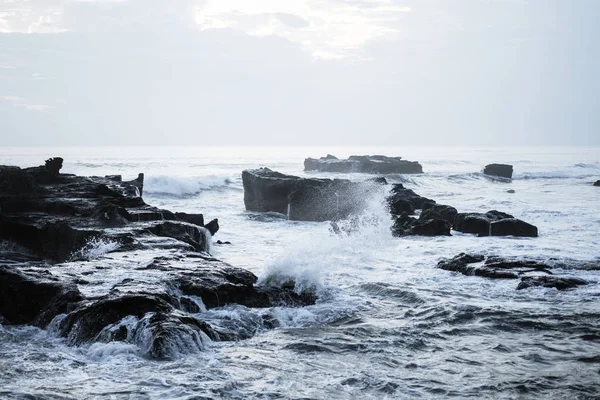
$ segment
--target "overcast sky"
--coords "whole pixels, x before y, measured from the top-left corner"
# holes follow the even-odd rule
[[[600,145],[600,0],[153,0],[0,0],[0,145],[116,145],[125,144],[200,145],[204,144],[345,145],[544,145],[553,144]]]

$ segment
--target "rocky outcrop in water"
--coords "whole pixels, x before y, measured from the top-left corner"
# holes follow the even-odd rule
[[[578,278],[565,277],[547,276],[537,276],[535,277],[523,277],[521,281],[517,287],[517,290],[527,289],[533,287],[538,287],[555,288],[559,290],[564,290],[574,288],[578,286],[585,285],[588,283],[586,281]]]
[[[128,183],[117,175],[102,177],[82,177],[59,173],[63,160],[57,157],[47,161],[45,166],[30,168],[0,166],[0,238],[6,243],[12,243],[13,251],[0,251],[0,321],[5,324],[32,324],[43,328],[49,325],[74,345],[94,341],[120,340],[136,343],[151,357],[164,358],[175,356],[177,352],[202,349],[206,340],[235,340],[249,335],[246,330],[242,335],[234,329],[220,327],[202,319],[203,311],[228,305],[243,307],[300,306],[315,303],[315,293],[299,293],[288,287],[259,286],[255,275],[248,271],[228,265],[208,255],[211,238],[220,228],[217,218],[205,225],[202,214],[175,213],[147,205],[143,200],[143,173]]]
[[[362,182],[353,182],[343,179],[327,179],[305,178],[284,174],[265,168],[244,170],[242,176],[244,191],[244,202],[247,211],[276,212],[287,215],[290,220],[307,221],[324,221],[341,219],[360,212],[365,209],[369,195],[382,187],[383,182],[379,180],[369,180]]]
[[[538,237],[538,232],[537,227],[521,220],[517,219],[513,216],[509,214],[494,210],[483,213],[457,213],[453,225],[453,229],[460,232],[477,234],[479,236],[505,236]]]
[[[412,174],[423,173],[422,165],[415,161],[408,161],[404,160],[400,157],[389,157],[381,155],[377,155],[351,156],[347,159],[339,159],[329,153],[326,157],[322,157],[318,159],[310,158],[305,159],[304,164],[305,171],[335,172],[344,173],[359,173],[390,174],[394,173],[403,174]]]
[[[513,165],[503,164],[490,164],[485,166],[483,172],[485,175],[499,177],[503,178],[512,179],[513,169]]]
[[[600,180],[597,181],[593,184],[593,186],[600,187]]]
[[[506,258],[476,254],[461,253],[450,259],[445,259],[438,262],[437,267],[444,270],[458,272],[464,275],[473,276],[477,276],[495,279],[521,279],[516,289],[519,290],[538,286],[555,288],[559,290],[564,290],[587,284],[586,281],[576,278],[556,276],[551,272],[552,266],[535,260],[525,260],[514,258]]]
[[[538,237],[537,227],[515,218],[509,214],[493,210],[486,213],[458,213],[457,209],[448,205],[437,204],[434,200],[421,196],[399,183],[390,185],[385,178],[380,177],[360,182],[353,182],[343,179],[326,179],[304,178],[284,174],[265,168],[243,170],[244,202],[247,210],[259,212],[276,212],[285,215],[289,220],[310,221],[336,221],[354,216],[364,211],[369,201],[377,191],[390,191],[385,199],[393,222],[391,229],[393,236],[421,235],[426,236],[450,236],[452,228],[458,232],[473,233],[479,236],[507,236]],[[332,227],[332,232],[341,232],[340,224],[335,223]],[[412,217],[417,210],[421,210],[418,218]]]

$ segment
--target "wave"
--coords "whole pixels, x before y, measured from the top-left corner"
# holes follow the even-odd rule
[[[565,169],[565,170],[546,171],[517,173],[513,175],[513,179],[522,180],[552,179],[588,179],[593,178],[598,176],[597,172],[595,173],[591,171],[588,173],[582,173],[582,171]]]
[[[201,177],[185,177],[163,176],[146,176],[144,184],[144,192],[148,194],[181,197],[198,194],[203,191],[217,189],[235,188],[231,179],[227,177],[212,175]]]

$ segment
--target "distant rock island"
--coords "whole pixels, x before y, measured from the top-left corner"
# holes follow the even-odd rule
[[[495,176],[503,178],[512,179],[513,169],[513,165],[503,164],[496,164],[492,164],[486,165],[483,171],[484,174],[490,176]]]
[[[305,159],[304,164],[305,171],[335,172],[344,173],[361,173],[384,174],[398,173],[403,174],[414,174],[423,173],[423,168],[418,162],[404,160],[400,157],[389,157],[381,155],[363,155],[361,156],[353,155],[346,159],[339,159],[333,155],[329,154],[325,157],[322,157],[318,159],[310,158]]]

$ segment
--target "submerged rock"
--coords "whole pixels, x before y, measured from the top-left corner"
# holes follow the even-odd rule
[[[476,254],[461,253],[452,258],[439,261],[437,267],[445,270],[457,272],[471,276],[478,276],[496,279],[516,279],[521,278],[521,282],[516,289],[521,289],[533,286],[538,286],[557,287],[563,285],[574,284],[577,280],[571,280],[571,278],[556,277],[552,275],[551,266],[534,260],[524,260],[513,258],[505,258],[490,256],[486,258],[484,255]],[[526,274],[533,274],[534,276],[522,276]]]
[[[485,175],[494,176],[510,179],[512,178],[513,170],[513,166],[506,164],[490,164],[485,166],[483,172]]]
[[[422,167],[418,162],[402,160],[401,157],[389,157],[381,155],[350,156],[348,159],[340,159],[329,154],[326,157],[322,157],[318,159],[310,158],[305,159],[304,166],[306,171],[334,172],[347,173],[357,172],[358,173],[390,174],[394,173],[409,174],[423,173]]]
[[[559,290],[564,290],[574,288],[581,285],[585,285],[588,283],[583,279],[563,277],[549,276],[537,276],[535,277],[525,277],[521,278],[521,281],[517,287],[517,291],[518,290],[526,289],[532,287],[540,287],[555,288]]]

